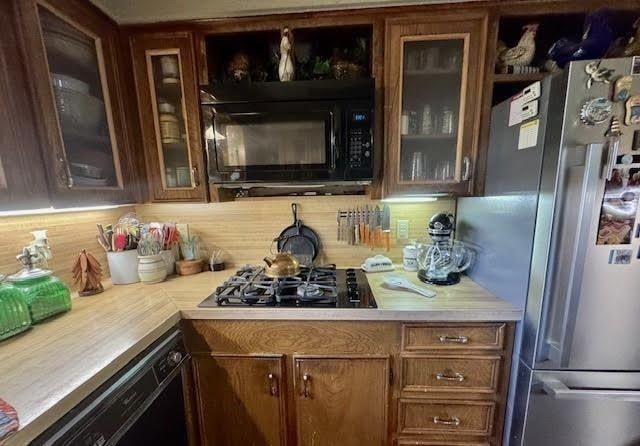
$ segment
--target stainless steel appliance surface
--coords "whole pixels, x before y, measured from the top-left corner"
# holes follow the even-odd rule
[[[37,445],[103,445],[136,446],[146,444],[167,444],[179,446],[188,444],[183,388],[183,375],[186,363],[189,359],[183,339],[182,332],[177,328],[173,328],[134,359],[123,369],[99,388],[30,444]]]
[[[257,83],[245,86],[211,85],[201,92],[204,140],[206,145],[210,181],[223,187],[246,187],[270,185],[369,184],[373,178],[374,142],[374,83],[372,79],[338,80]]]
[[[302,267],[298,275],[286,278],[276,279],[266,276],[264,267],[248,266],[243,267],[227,280],[202,302],[198,307],[233,306],[241,306],[298,307],[302,308],[315,307],[340,308],[376,308],[377,306],[365,274],[361,270],[351,269],[340,269],[333,265]]]
[[[640,95],[640,76],[631,58],[573,62],[565,71],[548,77],[541,81],[536,113],[520,122],[513,122],[521,107],[515,97],[494,107],[492,114],[485,197],[459,199],[456,225],[458,237],[476,249],[477,259],[468,276],[495,294],[527,309],[517,332],[507,418],[507,445],[534,445],[626,446],[640,443],[640,427],[635,421],[640,413],[640,351],[636,341],[640,336],[640,325],[636,320],[640,310],[640,212],[640,152],[633,150],[634,135],[640,134],[640,123],[626,98]],[[593,68],[614,70],[611,84],[592,78]],[[620,92],[615,80],[626,75],[633,79],[629,91]],[[536,90],[535,84],[525,90]],[[630,124],[618,126],[617,121]]]

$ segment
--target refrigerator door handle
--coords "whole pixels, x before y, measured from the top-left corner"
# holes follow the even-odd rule
[[[577,399],[590,400],[594,399],[622,401],[627,402],[640,402],[640,390],[636,391],[630,390],[608,390],[586,389],[572,389],[559,380],[555,379],[549,379],[541,382],[543,391],[555,399],[575,400]]]

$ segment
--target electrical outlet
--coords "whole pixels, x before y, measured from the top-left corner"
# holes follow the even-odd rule
[[[409,239],[409,220],[397,220],[397,239],[402,239],[406,240]]]

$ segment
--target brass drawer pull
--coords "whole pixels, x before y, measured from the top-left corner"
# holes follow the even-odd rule
[[[270,394],[273,396],[278,396],[279,392],[279,390],[277,378],[273,373],[269,373],[267,376],[269,381],[270,387]]]
[[[309,398],[311,397],[310,384],[311,376],[305,373],[302,378],[303,380],[303,391],[302,396],[305,398]]]
[[[436,374],[436,379],[438,380],[449,381],[456,381],[460,382],[464,381],[465,377],[463,374],[459,373],[452,373],[451,371],[447,371],[445,372]]]
[[[453,343],[466,344],[469,342],[469,338],[465,336],[456,336],[440,335],[438,340],[442,343]]]
[[[433,423],[436,424],[455,426],[459,426],[461,422],[459,418],[457,417],[452,417],[448,419],[440,418],[439,416],[435,416],[434,418],[433,416]]]

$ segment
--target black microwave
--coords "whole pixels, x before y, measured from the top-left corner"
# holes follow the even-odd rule
[[[257,183],[332,183],[357,182],[364,185],[373,179],[374,141],[374,85],[372,79],[360,80],[275,82],[212,87],[201,92],[204,140],[207,153],[209,180],[213,183],[233,186]]]

